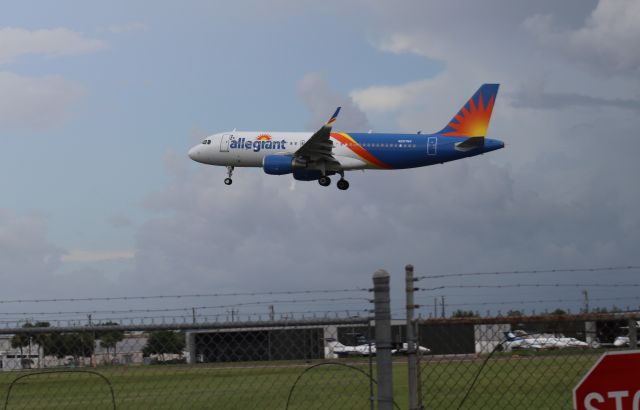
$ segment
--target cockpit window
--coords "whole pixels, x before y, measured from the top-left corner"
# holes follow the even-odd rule
[[[207,140],[203,140],[202,143],[203,144],[207,144]]]

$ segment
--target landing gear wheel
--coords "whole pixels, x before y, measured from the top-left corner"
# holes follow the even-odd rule
[[[330,185],[331,183],[331,179],[327,176],[323,176],[318,179],[318,183],[322,186],[325,187]]]
[[[344,179],[340,179],[337,183],[337,185],[338,189],[343,190],[347,190],[349,187],[349,183],[348,181]]]
[[[230,185],[232,184],[232,180],[231,178],[234,170],[234,166],[226,166],[227,170],[228,177],[224,180],[225,185]]]

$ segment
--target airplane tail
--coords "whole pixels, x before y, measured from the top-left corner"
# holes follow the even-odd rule
[[[503,333],[505,337],[506,341],[513,341],[516,337],[517,336],[513,333],[509,331],[508,331],[503,332]]]
[[[499,84],[483,84],[451,120],[438,134],[445,136],[480,137],[485,137],[488,129],[493,108],[498,91]]]
[[[328,346],[332,348],[336,348],[336,347],[340,348],[345,347],[345,346],[334,338],[326,338],[325,340]]]

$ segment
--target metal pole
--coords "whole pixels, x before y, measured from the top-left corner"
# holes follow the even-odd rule
[[[589,304],[588,291],[589,290],[585,289],[582,291],[584,298],[584,313],[589,313]]]
[[[392,348],[391,339],[390,284],[390,276],[387,271],[380,269],[374,273],[373,277],[374,289],[375,323],[376,356],[377,368],[378,390],[378,410],[393,410],[393,396],[392,365],[391,350]]]
[[[629,331],[628,329],[629,341],[629,346],[631,350],[637,349],[637,324],[636,319],[637,318],[633,317],[628,319],[628,323]]]
[[[417,410],[421,408],[418,398],[418,383],[417,366],[416,343],[416,339],[414,331],[414,309],[417,307],[414,303],[414,266],[409,264],[405,268],[406,290],[406,329],[407,347],[408,369],[409,406],[409,410]]]

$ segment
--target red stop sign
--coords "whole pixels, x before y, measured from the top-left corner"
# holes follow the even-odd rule
[[[583,410],[640,410],[640,350],[633,351],[609,352],[604,353],[586,375],[573,390],[573,399],[574,409]]]

